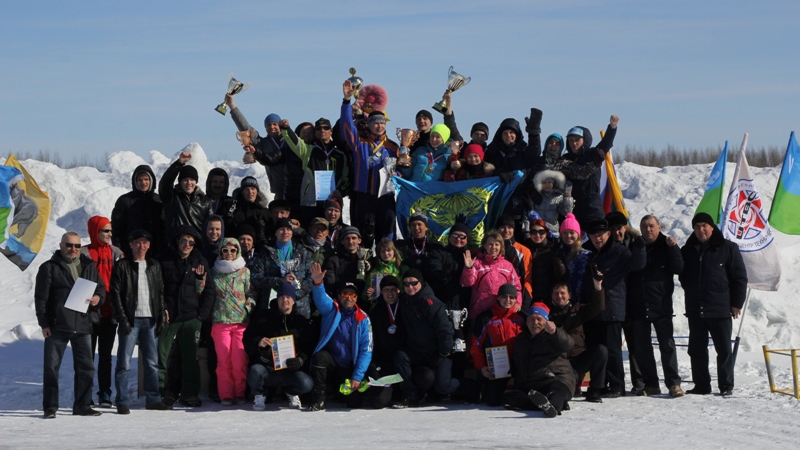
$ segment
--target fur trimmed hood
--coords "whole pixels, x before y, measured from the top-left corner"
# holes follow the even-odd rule
[[[532,182],[535,190],[541,194],[542,184],[546,179],[553,178],[555,181],[553,188],[563,192],[566,184],[566,179],[563,173],[559,171],[553,170],[544,170],[537,173],[534,177]]]

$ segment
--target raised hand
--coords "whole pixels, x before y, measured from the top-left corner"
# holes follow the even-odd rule
[[[545,325],[544,327],[544,331],[545,331],[549,334],[553,334],[556,332],[556,328],[557,328],[554,322],[548,320]]]
[[[327,271],[323,271],[319,263],[313,263],[309,270],[312,276],[313,283],[316,285],[319,285],[323,283],[324,277]]]
[[[472,268],[474,263],[474,259],[471,253],[468,249],[464,254],[464,260],[466,269],[467,268]]]
[[[183,164],[184,164],[190,160],[191,160],[192,156],[190,152],[188,152],[182,151],[184,152],[181,152],[178,158],[179,161]]]
[[[666,239],[667,245],[670,247],[672,247],[676,245],[677,244],[677,240],[673,237],[671,236],[667,236]]]
[[[235,103],[234,105],[233,95],[231,94],[226,94],[225,99],[225,103],[231,110],[236,108]]]
[[[355,91],[350,80],[345,80],[343,84],[343,94],[345,99],[349,101],[352,97]]]
[[[619,116],[613,115],[610,118],[610,124],[611,128],[616,128],[619,121]]]

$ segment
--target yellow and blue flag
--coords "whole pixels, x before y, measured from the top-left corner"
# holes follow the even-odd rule
[[[0,251],[12,262],[22,270],[26,269],[41,250],[45,235],[50,213],[50,199],[46,192],[42,191],[31,175],[27,172],[14,155],[9,155],[5,166],[0,166],[0,226],[4,231],[0,243]]]

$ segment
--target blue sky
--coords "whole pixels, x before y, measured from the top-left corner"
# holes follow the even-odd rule
[[[469,85],[454,94],[454,108],[460,127],[466,132],[475,121],[486,121],[492,130],[507,116],[523,121],[532,106],[544,110],[543,133],[565,133],[572,125],[584,125],[596,132],[604,127],[612,113],[622,117],[616,143],[647,148],[719,146],[726,140],[736,143],[749,131],[751,147],[785,145],[790,131],[800,129],[800,26],[800,2],[794,1],[529,1],[362,1],[222,2],[200,1],[76,2],[8,1],[0,6],[0,153],[48,150],[68,159],[126,150],[145,156],[153,149],[171,155],[189,142],[199,142],[212,159],[238,159],[241,153],[230,116],[224,117],[212,110],[223,99],[229,71],[253,86],[235,99],[252,124],[260,124],[267,113],[276,112],[293,124],[338,116],[342,83],[353,65],[366,82],[383,85],[389,93],[389,127],[414,127],[414,113],[437,102],[446,86],[448,66],[473,79]]]

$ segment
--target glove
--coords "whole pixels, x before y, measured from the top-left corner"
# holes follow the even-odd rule
[[[510,183],[514,178],[514,173],[512,172],[507,172],[499,174],[499,176],[504,183]]]
[[[131,325],[127,319],[120,321],[119,326],[124,335],[128,335],[131,333],[132,329]]]
[[[461,223],[466,224],[467,222],[467,215],[462,212],[463,213],[458,213],[455,218],[454,223]]]
[[[530,134],[537,134],[541,133],[541,122],[543,114],[542,111],[536,108],[531,108],[530,118],[525,117],[526,125],[526,132]]]
[[[297,357],[293,358],[290,358],[285,361],[287,367],[291,370],[297,370],[301,368],[304,362],[304,361],[302,357]]]

